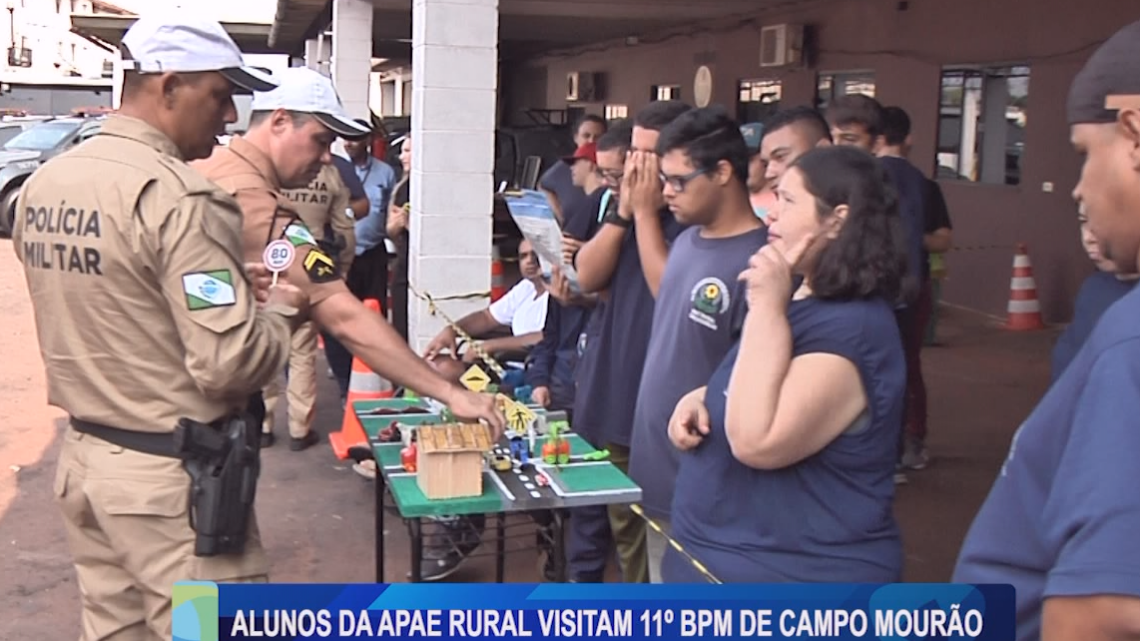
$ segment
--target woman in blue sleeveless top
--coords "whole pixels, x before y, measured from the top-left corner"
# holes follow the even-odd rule
[[[778,205],[769,215],[770,239],[741,276],[749,285],[749,311],[740,340],[705,387],[680,400],[669,426],[671,441],[685,453],[677,476],[671,535],[718,580],[726,582],[895,582],[901,577],[902,544],[892,512],[893,480],[906,383],[905,361],[893,309],[907,287],[905,234],[888,178],[874,156],[850,147],[815,148],[797,160],[778,185]],[[708,581],[685,555],[670,548],[662,567],[668,582]]]

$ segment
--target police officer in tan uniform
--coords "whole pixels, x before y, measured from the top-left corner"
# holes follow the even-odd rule
[[[234,88],[271,89],[267,75],[243,67],[241,52],[216,22],[174,13],[139,19],[123,38],[125,76],[121,111],[108,117],[99,135],[43,165],[28,181],[18,201],[14,245],[25,270],[47,375],[49,403],[70,414],[54,484],[75,563],[83,606],[82,641],[171,639],[171,587],[176,580],[265,580],[268,567],[250,511],[245,543],[236,552],[198,557],[196,532],[190,525],[190,475],[178,453],[174,435],[181,418],[198,422],[205,431],[244,418],[250,399],[286,363],[291,332],[304,313],[304,299],[299,289],[283,284],[265,291],[269,281],[264,266],[247,265],[241,243],[241,212],[236,202],[185,163],[210,154],[216,135],[236,119]]]
[[[246,257],[260,256],[268,242],[283,237],[297,246],[297,258],[289,269],[289,280],[308,294],[312,319],[378,374],[391,381],[448,405],[456,416],[487,421],[498,435],[506,422],[490,395],[473,393],[439,375],[431,366],[419,358],[380,315],[370,311],[348,289],[334,261],[315,244],[315,239],[280,190],[305,186],[319,174],[322,166],[332,163],[330,148],[337,136],[354,137],[368,133],[368,129],[348,117],[330,80],[314,70],[301,67],[282,70],[275,77],[281,85],[272,92],[256,93],[252,102],[250,126],[246,134],[234,138],[227,147],[217,147],[210,158],[194,166],[235,196],[242,208]]]
[[[318,176],[305,187],[282,191],[317,242],[330,253],[336,248],[335,261],[340,272],[346,274],[354,257],[355,241],[354,222],[346,215],[350,202],[349,191],[335,165],[323,165]],[[317,395],[316,368],[318,345],[315,325],[308,320],[293,335],[291,355],[288,364],[286,389],[289,433],[291,438],[290,450],[301,451],[317,443],[319,438],[312,428]],[[275,378],[264,390],[266,413],[262,428],[262,447],[271,446],[275,439],[273,432],[276,411],[281,389],[279,378]]]

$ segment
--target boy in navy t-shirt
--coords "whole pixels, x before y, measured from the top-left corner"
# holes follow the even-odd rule
[[[898,208],[906,231],[907,253],[912,295],[895,311],[907,362],[907,417],[900,426],[899,462],[901,468],[903,460],[922,456],[925,434],[925,417],[919,422],[912,414],[925,414],[926,391],[921,366],[921,349],[925,333],[925,325],[918,308],[916,295],[927,276],[929,256],[925,246],[926,212],[929,190],[929,179],[905,158],[888,155],[879,158],[890,177],[898,197]],[[832,128],[834,144],[855,146],[873,153],[880,153],[883,143],[883,107],[874,99],[861,94],[850,94],[837,99],[829,106],[826,116]],[[901,483],[907,480],[900,470],[895,480]]]
[[[642,507],[658,524],[667,529],[680,453],[669,442],[667,427],[676,404],[685,393],[704,385],[735,341],[747,309],[743,285],[738,279],[752,255],[765,243],[768,231],[752,210],[747,189],[749,152],[738,126],[721,108],[701,108],[682,115],[662,131],[658,144],[666,203],[679,222],[690,226],[673,242],[656,298],[649,346],[638,392],[631,447],[630,475],[643,491]],[[668,542],[662,535],[650,529],[647,541],[650,581],[661,582],[660,567]]]
[[[539,187],[547,196],[560,223],[565,223],[568,210],[580,208],[589,194],[580,186],[576,185],[571,173],[571,166],[563,162],[555,162],[540,178]],[[582,117],[576,124],[574,130],[574,148],[579,148],[584,145],[594,143],[607,131],[605,120],[598,116],[590,114]]]
[[[617,207],[610,207],[594,237],[579,250],[574,262],[583,292],[606,292],[590,323],[575,405],[575,430],[611,452],[611,462],[628,469],[630,437],[643,366],[647,355],[654,304],[671,243],[684,228],[664,206],[656,149],[659,131],[691,107],[676,101],[653,101],[634,118],[630,152],[623,168],[612,167],[612,150],[598,152],[598,160],[609,180],[618,171]],[[611,530],[622,562],[625,582],[635,583],[648,581],[645,552],[645,523],[625,506],[616,506],[609,510]]]
[[[1044,639],[1133,639],[1140,628],[1140,558],[1134,545],[1140,528],[1140,328],[1140,291],[1134,290],[1106,311],[1081,349],[1014,436],[1007,460],[964,541],[953,582],[1012,584],[1017,592],[1017,641]],[[1124,273],[1137,273],[1140,260],[1140,166],[1136,161],[1140,140],[1140,21],[1121,29],[1096,51],[1072,83],[1067,107],[1072,143],[1084,159],[1080,179],[1072,194],[1088,216],[1088,226],[1103,256]]]

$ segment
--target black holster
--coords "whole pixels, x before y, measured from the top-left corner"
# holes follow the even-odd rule
[[[209,425],[182,418],[174,430],[175,447],[182,457],[183,465],[191,479],[190,500],[190,524],[196,533],[195,555],[202,557],[229,554],[241,554],[244,550],[250,523],[260,469],[260,425],[248,411]]]

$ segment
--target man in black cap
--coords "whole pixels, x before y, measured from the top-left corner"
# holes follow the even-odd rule
[[[965,540],[953,580],[957,582],[1014,584],[1017,601],[1017,639],[1133,639],[1140,635],[1140,561],[1134,549],[1140,526],[1140,421],[1140,290],[1134,290],[1106,311],[1093,332],[1066,370],[1015,434],[1006,463]],[[1135,272],[1140,258],[1140,25],[1140,21],[1123,28],[1098,49],[1073,81],[1067,106],[1072,143],[1085,160],[1073,196],[1088,215],[1088,224],[1104,256],[1125,272]]]

